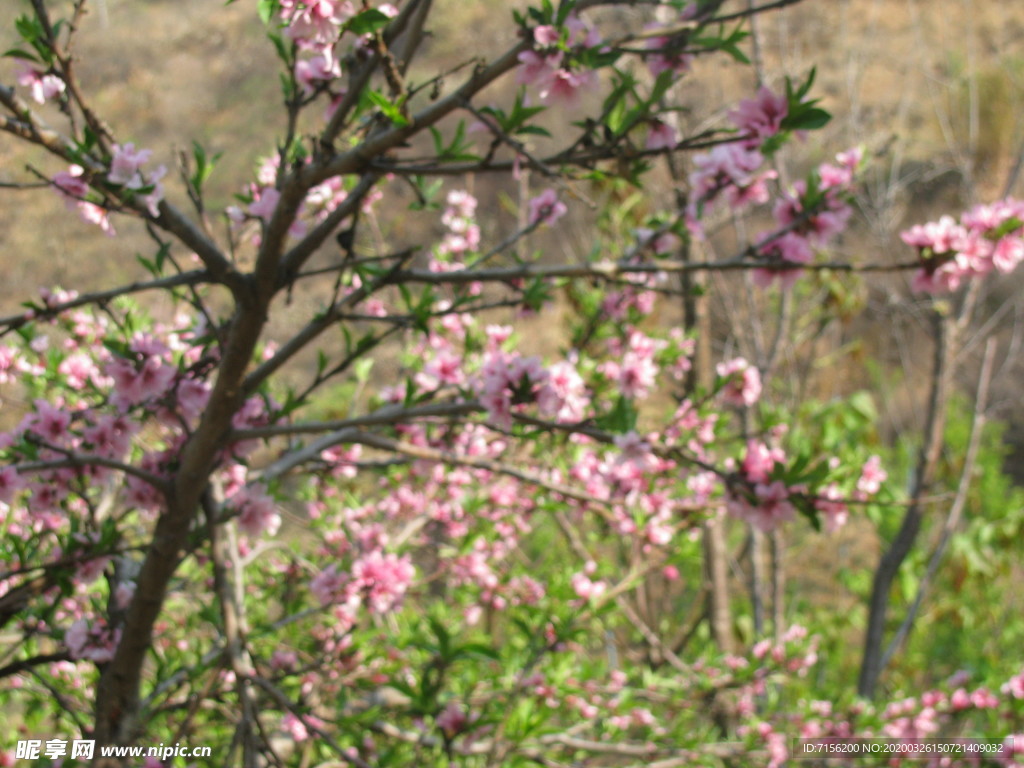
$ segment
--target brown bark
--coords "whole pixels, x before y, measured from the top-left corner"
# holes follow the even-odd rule
[[[916,541],[923,519],[922,498],[933,485],[940,455],[943,447],[946,412],[952,385],[953,362],[958,334],[958,325],[954,318],[937,314],[934,319],[936,336],[929,401],[923,443],[916,466],[914,484],[911,494],[911,503],[907,508],[898,533],[882,556],[875,572],[869,606],[868,621],[857,693],[866,698],[873,698],[883,667],[883,645],[892,584],[900,568]]]

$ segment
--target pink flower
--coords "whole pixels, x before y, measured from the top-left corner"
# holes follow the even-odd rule
[[[1020,733],[1013,735],[1008,735],[1004,740],[1003,745],[1005,753],[1011,756],[1020,755],[1024,755],[1024,733]],[[1015,765],[1011,764],[1011,768]]]
[[[591,48],[601,44],[601,38],[598,30],[586,21],[580,18],[577,14],[573,13],[566,19],[565,26],[568,31],[568,46]]]
[[[688,212],[695,220],[703,208],[705,213],[722,193],[726,194],[729,204],[734,207],[741,207],[751,203],[762,203],[767,201],[769,196],[766,181],[775,177],[775,172],[769,170],[756,173],[763,163],[763,156],[755,150],[744,147],[739,144],[715,146],[710,152],[694,158],[695,170],[689,175],[690,197]]]
[[[92,624],[85,618],[80,618],[74,622],[65,634],[65,642],[73,659],[84,659],[99,663],[105,663],[112,660],[121,635],[120,628],[113,632],[100,620]]]
[[[547,224],[552,224],[567,213],[567,206],[559,200],[555,191],[549,188],[539,195],[530,200],[528,204],[529,210],[528,220],[530,225]]]
[[[812,212],[805,208],[805,200],[807,193],[807,183],[801,180],[795,183],[774,206],[773,215],[780,227],[795,227],[794,232],[803,236],[815,244],[824,245],[831,239],[843,231],[852,215],[852,209],[835,190],[827,190],[823,203],[819,203]]]
[[[130,446],[132,436],[137,432],[138,427],[123,416],[103,415],[96,419],[95,423],[82,431],[83,441],[92,447],[92,452],[102,456],[118,459],[124,456]]]
[[[280,191],[273,187],[265,187],[258,191],[253,202],[248,205],[248,212],[252,215],[258,217],[268,224],[272,217],[280,197]]]
[[[93,359],[88,355],[82,352],[77,352],[64,359],[58,367],[58,372],[66,378],[67,384],[71,389],[80,390],[84,388],[99,371]]]
[[[28,483],[17,471],[13,466],[7,466],[0,469],[0,503],[6,504],[10,504],[18,493],[27,487]]]
[[[138,189],[145,185],[140,172],[141,166],[147,162],[152,155],[152,151],[147,149],[136,151],[133,143],[128,143],[123,146],[114,144],[110,170],[106,179],[112,183],[122,185],[131,189]]]
[[[71,165],[68,171],[55,174],[52,181],[58,192],[64,200],[68,209],[77,209],[82,220],[86,222],[98,225],[109,237],[116,234],[105,210],[98,205],[84,199],[89,191],[88,184],[81,178],[85,172],[81,166]]]
[[[258,485],[242,489],[228,500],[238,514],[238,526],[243,533],[251,538],[257,538],[264,535],[274,536],[280,527],[281,519],[276,509],[276,505],[272,497],[267,495],[264,487]]]
[[[355,13],[355,8],[349,0],[281,0],[281,16],[287,24],[285,35],[296,42],[302,48],[324,49],[334,44],[339,36],[341,25]]]
[[[802,264],[811,262],[815,256],[810,243],[805,237],[795,232],[787,232],[762,246],[758,252],[773,264]],[[802,273],[800,269],[759,268],[752,271],[752,280],[760,287],[766,287],[775,281],[779,282],[782,288],[787,289],[793,285]],[[758,236],[759,240],[765,237],[763,233]]]
[[[592,581],[586,573],[577,572],[571,578],[571,584],[574,591],[579,598],[586,601],[594,600],[600,598],[606,590],[607,586],[603,581]]]
[[[83,201],[77,204],[80,217],[84,222],[97,225],[107,235],[111,237],[117,235],[109,219],[107,211],[97,204]]]
[[[863,159],[863,147],[857,146],[836,155],[836,161],[843,167],[855,172],[860,165]]]
[[[782,522],[790,520],[795,510],[789,500],[789,491],[781,481],[776,481],[768,485],[758,483],[755,487],[755,493],[758,503],[751,521],[755,526],[765,531],[769,531]]]
[[[437,716],[435,721],[438,727],[449,739],[460,733],[464,729],[467,724],[469,719],[466,713],[457,702],[450,702],[441,713]]]
[[[781,461],[784,457],[778,456],[782,451],[774,451],[770,449],[763,443],[751,439],[747,445],[747,452],[742,464],[742,469],[747,480],[754,483],[761,483],[767,481],[769,475],[774,469],[777,460]]]
[[[995,245],[992,254],[992,264],[1001,274],[1007,274],[1013,271],[1024,259],[1024,241],[1019,236],[1000,238]]]
[[[541,414],[557,421],[580,421],[584,416],[584,412],[589,402],[585,384],[575,367],[570,361],[564,360],[555,363],[549,367],[547,381],[538,394],[538,408]]]
[[[392,553],[384,554],[377,550],[356,561],[352,567],[353,585],[357,592],[367,592],[370,610],[375,613],[384,613],[392,609],[402,598],[410,585],[415,574],[415,570],[408,556],[400,557]]]
[[[694,55],[683,52],[680,46],[678,51],[673,49],[674,39],[666,36],[655,36],[647,39],[646,44],[649,53],[644,54],[644,59],[652,76],[657,77],[663,72],[670,71],[677,75],[681,75],[690,69]],[[647,30],[656,29],[658,25],[648,25]]]
[[[548,87],[561,64],[562,58],[562,52],[557,52],[543,55],[534,51],[522,51],[517,58],[520,63],[516,75],[516,83],[522,85],[530,85],[542,89]]]
[[[23,59],[15,58],[15,76],[18,84],[29,88],[31,96],[39,105],[65,92],[66,87],[64,81],[55,74],[45,74],[37,69],[29,62]]]
[[[333,80],[341,75],[340,63],[334,57],[331,49],[327,48],[308,59],[299,60],[296,64],[295,73],[296,79],[306,96],[311,95],[316,89],[317,84]]]
[[[321,605],[327,605],[337,600],[342,591],[347,579],[339,570],[337,564],[331,564],[324,569],[314,577],[310,584],[310,590]]]
[[[136,588],[135,582],[121,582],[116,587],[114,595],[114,602],[118,609],[122,610],[127,609],[134,595]]]
[[[431,391],[444,386],[457,386],[465,383],[464,362],[462,358],[449,350],[442,350],[431,360],[425,364],[423,371],[416,375],[415,382],[423,391]]]
[[[210,396],[211,390],[209,383],[193,378],[178,379],[175,389],[175,403],[180,413],[186,420],[193,421],[199,418],[205,408]]]
[[[857,483],[857,490],[866,495],[873,495],[879,492],[881,485],[888,477],[887,473],[882,469],[880,463],[881,461],[879,455],[872,455],[865,463],[862,468],[861,475]]]
[[[1015,699],[1024,699],[1024,671],[1020,674],[1011,678],[1000,689],[1004,696],[1011,696]],[[1022,737],[1022,746],[1024,746],[1024,737]]]
[[[152,186],[153,190],[140,198],[153,218],[159,217],[159,204],[163,200],[165,192],[161,179],[165,176],[167,171],[166,166],[161,165],[146,176],[146,186]]]
[[[40,399],[35,401],[36,412],[29,417],[28,423],[31,431],[50,443],[60,444],[66,437],[71,420],[71,414],[67,409]]]
[[[727,362],[719,363],[716,368],[719,377],[725,379],[722,391],[723,399],[728,403],[741,406],[750,406],[757,402],[761,395],[762,387],[759,371],[743,358],[736,358]]]
[[[284,717],[281,722],[282,729],[296,742],[302,742],[308,740],[310,733],[302,719],[289,712]]]
[[[784,96],[777,95],[763,85],[759,90],[756,98],[743,100],[736,109],[729,113],[729,118],[738,129],[749,137],[748,146],[758,146],[779,132],[782,122],[788,113],[788,103]]]
[[[814,507],[823,514],[825,532],[834,533],[848,522],[848,506],[842,499],[842,495],[837,485],[833,483],[819,491],[819,497],[814,502]]]
[[[901,239],[908,245],[924,249],[929,249],[936,254],[943,254],[952,251],[954,242],[962,238],[966,232],[949,215],[941,217],[938,222],[930,222],[924,225],[916,225],[901,233]]]
[[[594,87],[596,83],[596,75],[593,71],[575,72],[563,68],[556,70],[540,89],[538,94],[542,104],[562,104],[568,107],[576,107],[583,91]]]
[[[112,359],[104,372],[114,380],[114,396],[111,400],[123,410],[127,410],[132,406],[150,402],[163,396],[171,387],[177,374],[176,366],[166,363],[159,357],[149,356],[138,366],[128,359],[117,357]]]
[[[536,44],[542,47],[549,47],[558,43],[560,36],[558,30],[554,26],[548,25],[542,25],[535,28],[533,32],[533,37]]]
[[[970,696],[964,688],[958,688],[950,695],[950,704],[954,711],[962,710],[971,706],[971,700]]]
[[[88,184],[81,178],[85,171],[80,165],[71,165],[68,171],[58,172],[53,178],[53,184],[64,197],[66,201],[73,204],[78,202],[88,194],[89,190]]]
[[[655,120],[649,128],[645,146],[647,150],[667,149],[673,148],[679,143],[679,138],[677,130],[669,124],[661,121]]]

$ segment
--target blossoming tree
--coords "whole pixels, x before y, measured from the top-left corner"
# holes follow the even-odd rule
[[[46,186],[56,201],[106,235],[141,226],[154,241],[144,280],[87,291],[51,289],[0,320],[0,386],[26,404],[0,435],[0,530],[4,538],[0,593],[5,701],[26,723],[18,739],[50,734],[34,758],[76,762],[60,744],[91,737],[101,746],[166,743],[212,744],[222,765],[689,765],[741,759],[779,766],[788,753],[787,736],[928,735],[957,718],[1006,716],[1021,726],[1022,676],[997,693],[960,682],[878,709],[786,700],[786,685],[816,665],[816,641],[801,626],[779,627],[744,651],[685,661],[684,605],[702,606],[703,596],[681,584],[680,574],[701,558],[700,536],[733,520],[767,532],[798,518],[831,532],[883,491],[887,475],[874,451],[854,440],[790,440],[800,430],[780,421],[749,426],[771,382],[745,357],[699,360],[697,329],[663,321],[692,274],[743,269],[761,289],[790,289],[807,270],[858,268],[828,260],[827,246],[846,227],[861,151],[852,149],[784,188],[772,163],[783,143],[829,120],[811,96],[813,74],[745,98],[715,127],[684,135],[670,97],[700,56],[728,56],[742,62],[746,20],[798,2],[665,1],[657,21],[642,9],[610,19],[633,2],[564,0],[509,14],[518,36],[511,48],[425,78],[410,72],[431,23],[431,0],[396,3],[264,0],[255,4],[282,70],[284,130],[217,226],[203,192],[216,161],[198,143],[173,182],[157,148],[140,148],[96,113],[76,78],[73,44],[90,4],[32,1],[0,89],[0,128],[15,145],[42,148],[52,166],[22,183]],[[885,269],[917,269],[916,288],[944,292],[991,271],[1010,272],[1024,257],[1024,204],[1008,200],[907,232],[918,259]],[[521,248],[587,203],[588,190],[618,178],[638,186],[663,157],[690,161],[679,207],[652,213],[612,241],[585,244],[592,255],[561,263]],[[769,209],[772,223],[734,256],[713,262],[693,256],[716,210]],[[466,177],[527,175],[545,182],[523,196],[517,223],[484,226]],[[365,230],[407,214],[398,190],[412,190],[415,209],[440,216],[436,242],[399,245]],[[532,336],[566,294],[581,307],[559,353],[545,358]],[[283,506],[301,514],[301,531],[282,525]],[[152,294],[170,298],[170,311],[144,308]],[[142,764],[96,751],[96,764]],[[572,123],[558,132],[545,119],[553,111]],[[340,392],[341,412],[323,406]]]

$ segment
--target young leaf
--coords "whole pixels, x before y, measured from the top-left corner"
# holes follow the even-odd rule
[[[358,14],[347,23],[346,28],[354,34],[361,36],[373,33],[387,25],[390,21],[389,17],[379,10],[375,9],[369,9]]]
[[[276,13],[279,7],[278,0],[258,0],[257,11],[260,18],[265,25],[269,24],[271,19]]]
[[[385,96],[379,92],[374,90],[368,90],[365,97],[374,105],[379,108],[383,115],[398,127],[403,127],[409,124],[409,120],[401,111],[400,107],[391,101]]]

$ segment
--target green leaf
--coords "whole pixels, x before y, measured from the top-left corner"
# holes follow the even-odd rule
[[[480,160],[479,156],[469,151],[469,145],[466,140],[466,129],[464,121],[459,121],[454,136],[448,146],[445,146],[441,132],[433,127],[430,128],[437,160],[452,162]]]
[[[379,92],[374,90],[368,90],[366,93],[366,99],[371,103],[380,109],[384,116],[397,126],[402,127],[409,125],[410,121],[401,111],[400,107],[391,101],[385,96]]]
[[[751,61],[737,46],[730,42],[727,42],[722,45],[720,49],[731,56],[736,61],[742,64],[749,65]]]
[[[436,127],[430,126],[429,129],[434,146],[434,154],[440,157],[444,152],[444,148],[443,137],[440,131]]]
[[[809,73],[808,78],[795,94],[798,100],[802,100],[809,92],[816,78],[816,67],[812,67]]]
[[[546,129],[540,126],[527,125],[514,131],[514,135],[534,135],[546,137],[551,137],[552,134]]]
[[[279,8],[278,0],[258,0],[257,11],[260,18],[265,25],[269,24],[271,19],[275,15]]]
[[[441,621],[436,618],[431,616],[428,621],[434,634],[438,641],[438,652],[442,659],[447,660],[450,658],[451,648],[451,635]]]
[[[140,254],[136,254],[136,259],[147,272],[154,277],[159,276],[159,271],[154,263]]]
[[[386,26],[390,21],[389,17],[379,10],[375,9],[369,9],[353,17],[346,25],[346,29],[355,34],[360,36],[373,33]]]
[[[998,240],[1024,226],[1024,221],[1016,217],[1011,217],[989,232],[986,236],[992,241]]]
[[[602,430],[619,434],[625,434],[635,429],[638,414],[633,404],[624,395],[620,395],[611,411],[599,417],[596,421],[598,427]]]
[[[616,136],[621,135],[626,124],[627,112],[628,111],[625,99],[620,99],[614,106],[608,114],[605,120],[605,124],[612,134]]]
[[[17,18],[15,22],[15,27],[18,33],[26,42],[33,43],[37,40],[44,37],[43,30],[40,24],[36,18],[23,15]]]
[[[3,54],[4,57],[18,58],[30,61],[38,62],[37,57],[33,54],[20,49],[14,48],[15,49],[10,49]]]
[[[577,59],[581,66],[586,69],[591,70],[609,67],[615,64],[622,55],[620,51],[612,50],[604,50],[597,48],[585,50],[577,54]]]
[[[562,0],[559,7],[555,22],[557,26],[562,26],[574,9],[576,4],[576,0]]]
[[[530,283],[526,288],[523,294],[523,304],[529,309],[536,311],[540,311],[544,305],[552,300],[551,286],[547,281],[537,278]]]
[[[109,339],[103,340],[103,346],[114,355],[118,357],[132,359],[134,355],[128,343],[119,340]]]
[[[456,656],[467,657],[475,657],[484,658],[495,661],[500,661],[500,654],[493,648],[482,643],[468,643],[458,648],[456,652]]]
[[[874,400],[869,392],[861,390],[855,393],[849,397],[849,405],[852,410],[862,418],[865,423],[874,423],[878,417],[877,410],[874,403]]]
[[[190,182],[196,191],[201,191],[202,187],[212,174],[215,167],[216,163],[221,157],[223,153],[219,152],[215,154],[212,158],[207,155],[204,148],[197,142],[193,140],[193,156],[195,163],[195,170],[190,179]]]
[[[671,71],[666,71],[659,74],[652,89],[648,102],[652,104],[659,102],[665,95],[674,82],[675,78]]]
[[[367,358],[357,361],[354,367],[354,373],[356,380],[363,385],[369,378],[370,373],[375,361],[371,358]]]
[[[790,115],[781,123],[784,130],[816,130],[825,126],[831,119],[831,114],[824,110],[816,107],[811,107],[799,111],[795,115]]]

